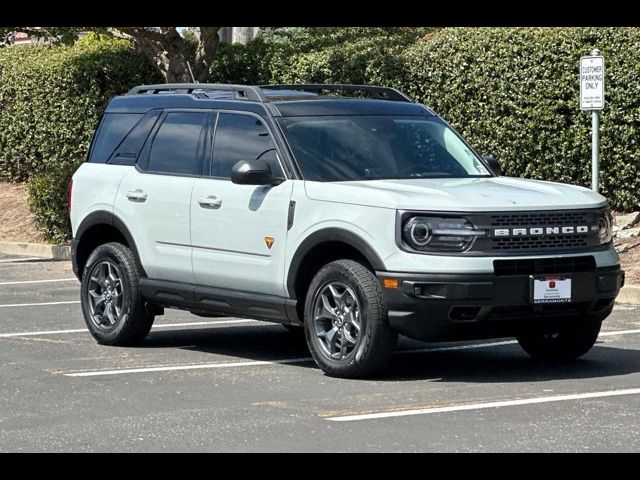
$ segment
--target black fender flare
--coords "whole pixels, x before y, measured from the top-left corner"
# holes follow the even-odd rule
[[[308,236],[298,247],[289,265],[286,285],[290,298],[296,298],[295,293],[295,282],[299,272],[300,265],[307,254],[315,247],[323,243],[330,242],[339,242],[344,243],[358,250],[362,255],[376,271],[382,271],[386,270],[384,263],[375,250],[360,236],[350,231],[340,228],[331,227],[319,230]]]
[[[108,225],[115,228],[123,236],[133,253],[137,265],[142,275],[146,277],[146,273],[141,263],[136,244],[129,230],[121,219],[111,212],[101,210],[93,212],[83,219],[78,228],[74,237],[73,241],[76,247],[82,242],[83,235],[90,229],[97,225]],[[83,272],[77,272],[80,274]]]

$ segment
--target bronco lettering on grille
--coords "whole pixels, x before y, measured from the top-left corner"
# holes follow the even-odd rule
[[[589,232],[590,226],[580,225],[578,226],[555,226],[551,227],[511,228],[505,228],[493,229],[493,237],[506,237],[529,236],[560,235],[585,234]],[[590,228],[593,231],[597,230],[597,225]]]

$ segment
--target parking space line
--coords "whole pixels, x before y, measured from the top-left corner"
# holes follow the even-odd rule
[[[583,393],[570,394],[501,401],[486,402],[471,404],[466,404],[452,405],[444,407],[431,407],[427,408],[373,413],[356,415],[349,415],[324,418],[327,420],[337,422],[344,422],[408,416],[433,414],[485,409],[527,405],[564,401],[588,399],[640,394],[640,388]]]
[[[82,302],[78,301],[61,301],[59,302],[50,302],[34,303],[12,304],[8,304],[0,305],[0,308],[28,307],[33,306],[40,306],[59,305],[74,304],[78,304]]]
[[[0,286],[7,285],[33,284],[46,283],[64,282],[73,281],[79,281],[74,276],[70,278],[57,279],[41,280],[22,281],[6,282],[0,282]]]
[[[44,261],[48,259],[46,259],[41,257],[24,257],[26,258],[22,258],[4,259],[0,260],[0,263],[8,263],[33,261],[40,260]]]
[[[196,326],[206,326],[231,324],[248,323],[257,323],[267,325],[268,323],[250,319],[237,319],[233,320],[208,321],[165,324],[159,324],[153,325],[152,329]],[[87,329],[82,329],[52,330],[46,331],[38,331],[7,333],[0,334],[0,338],[5,338],[29,336],[35,336],[54,335],[76,333],[89,333]]]
[[[311,361],[310,357],[299,358],[286,359],[267,361],[255,361],[227,362],[204,364],[170,366],[152,367],[121,369],[97,371],[92,371],[69,373],[65,373],[64,376],[75,377],[81,377],[104,376],[125,374],[187,370],[229,368],[255,366],[300,363]]]

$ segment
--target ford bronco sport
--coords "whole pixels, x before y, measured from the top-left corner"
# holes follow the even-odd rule
[[[198,84],[143,85],[110,100],[94,137],[86,162],[73,174],[69,198],[73,232],[72,253],[74,270],[81,282],[81,305],[88,329],[100,344],[129,345],[141,342],[165,307],[185,309],[200,316],[241,316],[281,323],[290,329],[303,329],[312,356],[324,373],[355,378],[381,371],[391,359],[399,333],[419,340],[444,341],[514,336],[529,355],[546,360],[570,360],[585,354],[595,343],[603,320],[609,315],[624,278],[612,241],[612,218],[605,198],[583,187],[501,176],[498,161],[478,155],[453,128],[427,107],[390,88],[349,85],[295,85],[257,86]]]

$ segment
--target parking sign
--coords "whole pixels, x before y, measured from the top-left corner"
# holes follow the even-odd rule
[[[604,60],[603,56],[583,56],[580,60],[580,108],[583,110],[600,110],[604,108]]]

